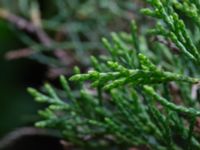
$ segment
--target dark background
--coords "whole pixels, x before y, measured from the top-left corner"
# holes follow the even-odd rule
[[[28,125],[36,119],[36,114],[38,106],[27,92],[26,88],[30,86],[39,87],[42,83],[43,74],[45,70],[44,66],[36,62],[29,59],[23,58],[25,59],[19,59],[10,61],[5,59],[5,54],[8,50],[12,50],[22,46],[23,45],[17,38],[9,26],[9,24],[4,22],[5,21],[0,21],[0,121],[0,137],[9,131],[26,124]]]

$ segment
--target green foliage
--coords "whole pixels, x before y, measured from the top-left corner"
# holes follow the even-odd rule
[[[200,12],[199,8],[200,2],[197,0],[185,0],[184,2],[173,0],[147,0],[151,8],[143,9],[143,13],[156,19],[157,24],[154,29],[150,29],[147,33],[136,26],[135,22],[132,22],[131,29],[131,34],[123,33],[112,33],[112,43],[103,37],[102,41],[110,55],[102,55],[97,58],[92,56],[91,61],[94,68],[83,74],[76,68],[76,74],[69,79],[77,86],[71,90],[67,80],[62,75],[60,79],[63,91],[52,87],[47,83],[44,87],[44,94],[32,88],[28,89],[38,102],[48,103],[49,107],[39,112],[44,120],[35,124],[39,127],[52,128],[60,131],[65,139],[84,148],[108,148],[115,144],[120,150],[120,146],[126,148],[140,146],[146,147],[147,149],[160,150],[200,149],[200,138],[198,132],[193,131],[198,128],[195,123],[200,113],[198,91],[193,91],[195,95],[191,94],[192,87],[200,81],[199,74],[200,55],[199,48],[199,37],[195,34],[199,33],[199,16]],[[160,40],[153,42],[150,37],[156,37]],[[178,51],[176,55],[174,49]]]

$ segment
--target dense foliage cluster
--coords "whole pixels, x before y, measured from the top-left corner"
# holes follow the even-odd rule
[[[146,30],[138,25],[133,21],[131,25],[131,34],[123,32],[117,33],[112,33],[112,41],[103,38],[103,43],[109,54],[96,57],[91,56],[91,61],[93,68],[84,74],[80,73],[79,67],[74,68],[75,75],[70,78],[70,85],[64,76],[60,77],[62,89],[53,88],[49,83],[44,86],[43,93],[31,88],[28,89],[38,102],[48,103],[49,107],[38,113],[45,119],[35,124],[39,127],[52,128],[59,130],[65,139],[84,148],[107,148],[114,145],[118,148],[139,147],[156,150],[163,150],[200,149],[199,122],[200,111],[198,90],[200,81],[199,74],[200,54],[199,50],[200,34],[199,30],[200,4],[200,0],[146,0],[149,8],[141,9],[142,13],[155,19],[155,24],[153,29]],[[70,86],[72,82],[75,86]]]

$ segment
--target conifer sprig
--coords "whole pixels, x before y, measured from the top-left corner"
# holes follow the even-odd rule
[[[158,34],[162,35],[167,38],[168,38],[175,43],[178,48],[187,56],[189,57],[189,59],[193,60],[199,63],[200,54],[197,48],[192,40],[184,23],[184,22],[174,10],[174,5],[184,12],[184,14],[191,16],[189,17],[196,16],[198,19],[197,9],[190,9],[188,5],[191,5],[195,8],[195,4],[188,4],[190,3],[189,1],[184,3],[184,4],[188,6],[183,7],[181,2],[176,1],[176,3],[171,2],[173,1],[152,0],[147,0],[148,4],[149,2],[153,8],[154,9],[143,9],[142,12],[146,15],[152,16],[159,19],[163,21],[164,23],[163,25],[159,24],[158,24],[156,28],[152,30],[151,31],[152,34]],[[189,9],[193,11],[192,14],[188,12]],[[187,8],[188,10],[185,9]]]
[[[97,58],[93,56],[91,58],[93,69],[82,75],[77,67],[76,74],[69,79],[76,82],[68,82],[63,75],[60,79],[63,90],[59,90],[46,83],[43,93],[31,88],[28,89],[38,102],[44,102],[49,104],[48,108],[39,112],[44,120],[35,124],[39,127],[43,127],[54,128],[61,132],[65,139],[84,148],[107,148],[111,148],[114,144],[118,147],[123,146],[124,149],[134,146],[140,146],[154,150],[163,150],[200,149],[200,139],[197,132],[196,119],[200,116],[198,91],[192,91],[196,93],[196,97],[191,97],[192,86],[200,81],[199,74],[198,64],[200,64],[200,54],[198,49],[199,45],[194,40],[195,37],[191,34],[190,28],[185,26],[185,20],[179,16],[180,12],[192,20],[191,24],[199,25],[198,20],[200,4],[198,0],[187,0],[182,3],[182,1],[170,0],[146,0],[153,8],[142,9],[142,12],[147,15],[156,18],[157,24],[155,28],[150,30],[151,36],[158,35],[162,35],[164,39],[173,43],[181,52],[176,56],[170,51],[170,47],[159,45],[149,40],[144,31],[140,31],[141,35],[138,35],[138,28],[135,22],[132,22],[131,29],[131,34],[123,33],[120,34],[112,33],[112,43],[103,37],[103,43],[109,54]],[[71,90],[69,83],[76,84],[78,87]]]
[[[196,83],[200,80],[196,78],[187,77],[180,74],[177,74],[160,70],[156,68],[154,64],[151,63],[149,59],[142,54],[139,54],[139,57],[141,65],[141,69],[128,69],[120,65],[116,62],[112,62],[110,61],[107,63],[109,67],[115,71],[116,72],[106,72],[90,71],[86,74],[78,74],[71,77],[70,80],[75,81],[79,81],[92,80],[93,82],[92,84],[94,87],[104,85],[103,89],[110,89],[115,88],[119,86],[123,86],[126,84],[132,84],[133,86],[138,85],[152,84],[168,82],[173,81],[179,81],[192,83]]]

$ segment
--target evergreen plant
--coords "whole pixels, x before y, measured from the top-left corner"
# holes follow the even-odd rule
[[[140,11],[145,15],[152,17],[154,20],[149,23],[149,31],[145,30],[144,25],[138,25],[133,20],[131,24],[131,33],[119,32],[121,33],[112,33],[112,42],[104,38],[102,40],[103,44],[108,51],[108,55],[102,55],[97,57],[91,56],[91,63],[93,67],[86,73],[81,73],[78,67],[74,68],[75,75],[68,80],[63,76],[59,77],[62,86],[62,90],[51,86],[50,84],[45,84],[42,92],[29,87],[28,91],[34,96],[36,101],[49,104],[49,106],[45,109],[38,112],[44,119],[36,123],[37,127],[57,129],[63,136],[63,138],[84,149],[94,148],[97,149],[116,147],[116,149],[124,149],[132,147],[137,147],[155,150],[180,150],[184,149],[196,150],[200,149],[199,122],[200,110],[198,88],[199,90],[200,40],[200,0],[145,0],[150,5]],[[154,24],[152,29],[152,22]]]

